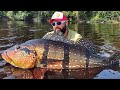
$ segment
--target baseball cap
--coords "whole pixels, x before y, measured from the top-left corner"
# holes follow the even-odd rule
[[[50,22],[50,25],[53,21],[54,20],[58,20],[63,21],[64,20],[68,20],[68,18],[61,12],[56,11],[52,16],[52,17],[49,22]]]

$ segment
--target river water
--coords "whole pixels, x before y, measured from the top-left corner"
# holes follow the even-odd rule
[[[104,69],[100,68],[84,69],[68,70],[48,70],[44,75],[44,77],[41,77],[41,71],[45,71],[39,68],[29,69],[26,70],[26,69],[17,68],[5,62],[0,55],[0,78],[9,79],[38,79],[42,78],[47,79],[89,79],[93,78],[102,70]],[[5,50],[17,44],[19,44],[31,39],[40,38],[45,34],[50,31],[52,31],[52,29],[51,25],[48,24],[50,23],[28,23],[21,21],[12,22],[8,21],[10,22],[1,22],[0,25],[0,54]],[[107,51],[119,49],[120,47],[120,24],[98,24],[85,24],[87,23],[82,24],[74,23],[70,23],[69,26],[69,28],[74,30],[82,35],[83,37],[88,38],[94,42],[97,45],[103,48],[104,47]],[[119,69],[118,70],[119,72]]]

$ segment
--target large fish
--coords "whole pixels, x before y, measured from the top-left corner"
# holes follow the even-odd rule
[[[1,54],[3,59],[5,60],[12,65],[16,67],[23,68],[44,67],[48,68],[49,69],[67,69],[84,68],[88,68],[99,67],[110,66],[119,62],[120,55],[119,52],[114,53],[111,57],[102,57],[98,55],[91,53],[91,50],[90,50],[83,45],[80,46],[79,44],[74,44],[68,41],[63,40],[63,42],[59,41],[43,39],[34,39],[32,40],[26,41],[26,42],[19,45],[16,45],[6,50]]]

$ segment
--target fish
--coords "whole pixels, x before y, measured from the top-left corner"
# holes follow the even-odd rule
[[[91,51],[91,49],[87,48],[83,45],[80,46],[79,44],[74,44],[66,40],[58,41],[60,40],[54,41],[57,39],[53,40],[52,40],[40,38],[41,39],[35,39],[29,40],[25,42],[18,45],[12,46],[12,47],[5,50],[4,50],[2,54],[1,53],[2,58],[10,64],[16,67],[27,69],[36,67],[52,69],[69,69],[86,68],[103,67],[107,67],[111,66],[115,64],[119,64],[120,52],[120,51],[117,51],[114,53],[109,57],[101,57],[100,55],[94,54]],[[65,39],[64,37],[63,39]]]

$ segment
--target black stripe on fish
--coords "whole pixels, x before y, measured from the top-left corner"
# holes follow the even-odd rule
[[[49,43],[48,42],[44,42],[44,51],[43,52],[41,64],[42,64],[45,66],[43,67],[47,67],[47,57],[49,49]]]
[[[22,50],[26,53],[30,55],[31,50],[29,50],[29,49],[25,47],[26,48],[19,49]]]
[[[64,45],[64,59],[62,63],[62,67],[63,67],[62,71],[62,75],[65,77],[68,77],[69,76],[69,72],[66,70],[70,70],[68,69],[70,68],[65,66],[69,66],[69,46],[66,45],[66,42]]]
[[[69,67],[65,67],[69,65],[69,45],[68,47],[65,43],[64,45],[64,57],[63,64],[63,68],[67,68],[66,69]]]
[[[30,48],[24,47],[25,48],[20,48],[20,47],[19,45],[19,50],[21,50],[30,55],[31,52],[35,54],[36,57],[37,55],[38,54],[34,51],[29,49]],[[18,49],[18,48],[17,47],[17,49]]]
[[[88,68],[89,64],[90,52],[87,48],[85,52],[86,60],[86,68]]]

